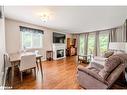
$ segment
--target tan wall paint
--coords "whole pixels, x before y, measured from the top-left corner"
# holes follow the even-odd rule
[[[5,29],[6,33],[6,47],[7,47],[6,49],[8,53],[13,53],[17,52],[21,50],[21,42],[20,33],[19,26],[23,26],[30,27],[38,29],[44,30],[44,37],[43,44],[43,48],[39,49],[39,51],[43,56],[43,60],[45,60],[46,52],[46,50],[51,50],[52,48],[52,41],[53,43],[52,34],[53,32],[57,32],[57,31],[50,29],[45,28],[40,26],[35,25],[23,22],[10,19],[7,19],[6,17],[5,21],[5,25],[6,31]]]

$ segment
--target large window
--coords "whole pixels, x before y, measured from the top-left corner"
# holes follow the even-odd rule
[[[42,48],[42,43],[43,37],[42,33],[43,35],[43,32],[39,30],[33,29],[28,28],[20,27],[21,34],[22,38],[21,36],[22,40],[22,48]]]
[[[90,33],[88,37],[88,43],[87,54],[93,54],[95,50],[94,51],[95,47],[95,33]]]
[[[84,55],[84,48],[85,42],[84,35],[80,35],[79,42],[79,53],[80,55]]]
[[[99,51],[100,49],[100,54],[103,54],[106,50],[107,52],[109,40],[109,33],[107,32],[101,32],[103,33],[99,33],[99,49],[100,47]]]

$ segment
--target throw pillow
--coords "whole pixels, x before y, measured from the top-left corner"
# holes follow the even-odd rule
[[[112,51],[108,51],[104,53],[104,57],[107,58],[113,55],[114,52]]]

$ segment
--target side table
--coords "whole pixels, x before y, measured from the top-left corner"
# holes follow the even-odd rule
[[[78,62],[81,63],[86,63],[86,64],[90,63],[91,59],[91,55],[78,55]]]
[[[49,61],[53,60],[53,51],[46,51],[46,59]]]

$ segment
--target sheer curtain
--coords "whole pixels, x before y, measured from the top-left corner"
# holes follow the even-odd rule
[[[85,42],[84,47],[84,54],[87,55],[88,42],[88,33],[86,33],[87,34],[84,34],[85,39],[84,40],[84,44]]]
[[[107,51],[108,47],[109,39],[109,34],[111,30],[106,30],[104,31],[100,31],[89,33],[80,34],[79,39],[80,37],[79,41],[80,39],[79,44],[79,54],[81,55],[94,54],[92,55],[96,56],[100,55],[106,51]]]
[[[79,55],[84,55],[84,45],[85,47],[84,43],[85,45],[84,39],[85,39],[83,34],[80,34],[79,37]]]
[[[95,46],[94,50],[95,50],[94,54],[96,57],[99,53],[99,32],[98,30],[95,34],[95,44],[94,48]]]
[[[120,26],[120,27],[116,29],[116,39],[117,37],[116,41],[119,42],[126,42],[127,40],[127,34],[126,30],[125,25],[124,25]]]
[[[109,42],[116,42],[116,28],[114,28],[110,30],[109,37]]]
[[[93,33],[89,33],[88,38],[88,42],[87,46],[88,44],[87,49],[87,54],[91,54],[95,55],[95,51],[96,47],[95,49],[96,44],[95,43],[96,37],[95,36],[96,32],[91,32]]]
[[[87,53],[88,41],[88,33],[83,33],[85,34],[80,34],[79,37],[79,49],[78,50],[80,55],[86,55]]]
[[[109,38],[109,36],[110,30],[107,30],[99,32],[99,36],[98,43],[99,43],[98,48],[98,54],[96,55],[100,55],[99,56],[103,54],[104,52],[108,50]]]
[[[127,20],[124,24],[118,27],[110,29],[99,31],[88,33],[83,33],[78,35],[78,44],[77,42],[78,50],[80,55],[84,55],[91,54],[91,53],[96,56],[103,54],[104,52],[108,50],[108,46],[109,42],[127,42],[127,33],[126,26],[127,26],[126,24]]]
[[[126,23],[124,23],[124,24],[118,27],[111,29],[110,33],[109,34],[109,42],[127,42],[127,36]]]

